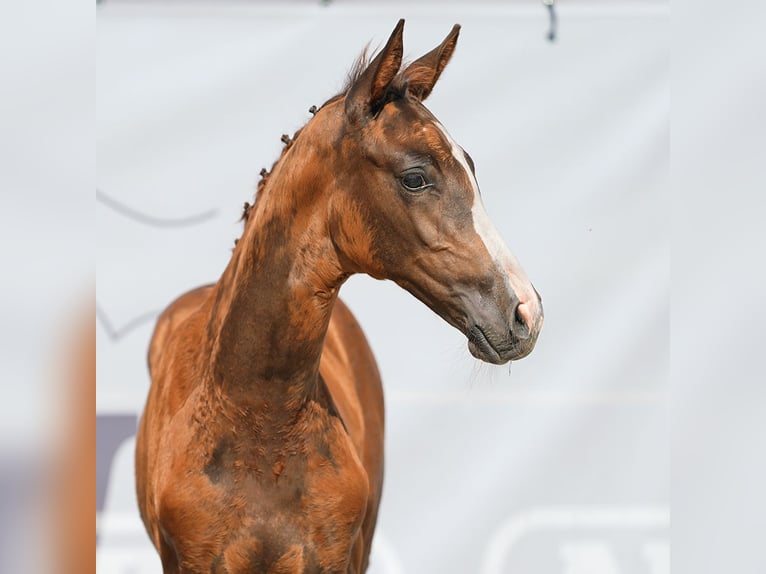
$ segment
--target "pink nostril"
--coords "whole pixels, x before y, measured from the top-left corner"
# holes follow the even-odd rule
[[[531,333],[533,325],[532,315],[528,305],[524,303],[519,303],[515,309],[514,320],[511,330],[513,334],[520,338],[525,339],[529,337]]]

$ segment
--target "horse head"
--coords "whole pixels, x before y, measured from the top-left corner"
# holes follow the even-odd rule
[[[344,92],[321,107],[312,122],[333,143],[321,159],[333,174],[328,223],[333,243],[346,273],[364,272],[376,278],[394,280],[467,337],[470,352],[479,359],[497,364],[522,358],[532,351],[543,323],[541,298],[489,219],[483,205],[472,160],[423,104],[454,52],[460,27],[456,24],[441,44],[429,53],[402,68],[403,23],[401,19],[382,50],[368,64],[362,60]]]

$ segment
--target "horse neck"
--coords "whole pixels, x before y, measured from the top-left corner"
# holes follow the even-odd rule
[[[208,333],[212,357],[210,377],[214,386],[232,398],[236,404],[253,403],[278,412],[295,413],[315,394],[323,343],[339,288],[346,277],[327,231],[327,203],[329,179],[312,166],[322,165],[312,159],[312,146],[302,146],[298,139],[273,170],[249,214],[245,229],[235,248],[230,262],[215,288]],[[290,161],[299,155],[301,161]]]

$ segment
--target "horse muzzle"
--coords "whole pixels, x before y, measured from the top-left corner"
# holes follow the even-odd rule
[[[468,341],[468,349],[474,357],[485,362],[501,365],[510,361],[522,359],[533,351],[542,326],[544,317],[541,301],[536,291],[537,301],[524,302],[513,304],[511,313],[480,313],[468,327],[466,333]]]

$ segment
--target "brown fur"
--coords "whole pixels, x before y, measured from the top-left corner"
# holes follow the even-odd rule
[[[382,491],[384,412],[382,386],[373,355],[355,318],[338,297],[338,290],[350,274],[360,272],[396,281],[469,336],[479,320],[489,334],[496,332],[504,361],[531,351],[537,332],[521,341],[507,334],[517,301],[472,224],[471,211],[474,195],[466,173],[451,156],[451,148],[420,101],[430,89],[402,93],[383,102],[400,73],[402,28],[401,21],[386,45],[345,94],[328,101],[286,145],[279,160],[262,179],[255,202],[244,211],[245,229],[219,282],[181,295],[159,318],[148,354],[152,383],[136,441],[136,483],[140,513],[167,573],[285,574],[329,572],[360,573],[366,571]],[[412,194],[402,188],[401,173],[418,168],[435,182],[429,190]],[[454,30],[431,61],[434,83],[453,51],[457,35]]]

